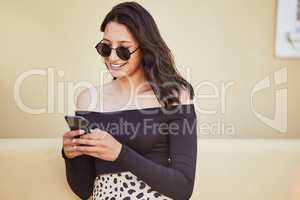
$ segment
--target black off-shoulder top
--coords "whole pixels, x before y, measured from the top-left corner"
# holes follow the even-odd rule
[[[174,105],[168,110],[162,107],[154,107],[138,109],[107,112],[86,111],[80,110],[75,111],[76,115],[85,117],[89,122],[89,128],[99,128],[106,131],[122,144],[121,152],[115,161],[108,161],[85,155],[80,156],[70,159],[65,156],[62,148],[62,157],[64,158],[66,169],[66,177],[69,185],[74,193],[82,199],[87,199],[92,195],[94,180],[96,176],[107,173],[113,173],[125,171],[130,171],[145,182],[155,190],[175,200],[188,200],[192,194],[194,186],[196,169],[197,149],[197,116],[195,110],[194,104],[181,104]]]

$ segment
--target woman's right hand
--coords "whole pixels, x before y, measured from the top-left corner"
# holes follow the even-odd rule
[[[66,157],[70,159],[78,156],[83,155],[83,153],[77,150],[76,147],[76,143],[75,145],[72,141],[74,137],[80,135],[84,134],[84,130],[75,130],[73,131],[69,131],[64,133],[63,136],[63,150]]]

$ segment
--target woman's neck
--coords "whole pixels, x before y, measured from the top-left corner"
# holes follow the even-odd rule
[[[113,82],[115,86],[116,92],[121,95],[128,95],[133,94],[131,95],[138,94],[149,91],[149,90],[152,91],[152,89],[149,83],[146,79],[142,70],[139,70],[139,71],[130,76],[122,77],[123,78],[118,78],[112,81]]]

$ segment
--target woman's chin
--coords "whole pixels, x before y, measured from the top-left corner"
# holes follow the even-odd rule
[[[118,70],[109,68],[109,70],[110,74],[114,77],[119,78],[127,76],[127,75],[126,71],[125,71],[121,69]]]

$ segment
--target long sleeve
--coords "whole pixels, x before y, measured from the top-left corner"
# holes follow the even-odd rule
[[[66,177],[69,185],[74,193],[81,199],[88,199],[92,194],[95,175],[95,169],[94,160],[92,157],[84,155],[73,158],[70,159],[65,156],[63,149],[62,150],[62,157],[63,157],[65,161],[66,171]]]
[[[163,166],[153,162],[138,153],[128,146],[123,144],[120,154],[114,162],[118,165],[130,171],[143,180],[155,190],[175,200],[188,200],[192,194],[193,190],[196,170],[197,148],[197,117],[195,113],[191,112],[169,122],[169,154],[171,161],[169,167]]]

